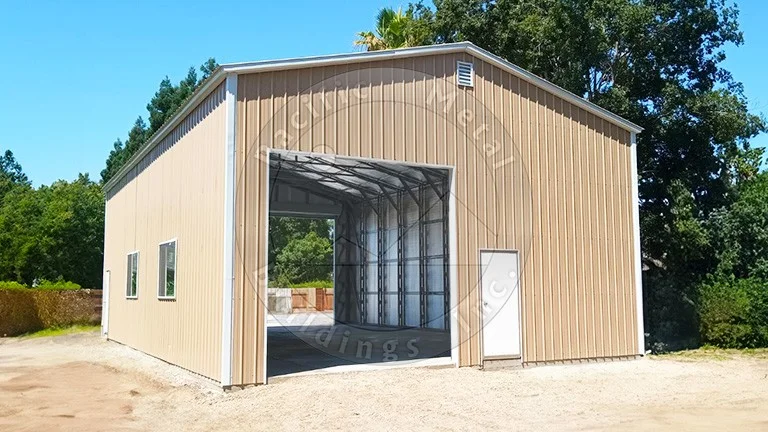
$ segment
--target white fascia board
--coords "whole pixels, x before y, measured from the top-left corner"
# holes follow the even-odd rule
[[[639,194],[636,133],[632,132],[631,137],[631,174],[632,188],[631,192],[632,202],[633,243],[633,245],[635,259],[634,266],[636,297],[637,332],[638,354],[645,355],[645,340],[644,323],[643,300],[642,271],[642,263],[639,215]]]
[[[457,200],[456,196],[457,192],[457,178],[455,167],[450,169],[449,221],[449,266],[450,270],[449,279],[449,300],[451,352],[451,360],[456,367],[460,366],[459,351],[460,336],[459,333],[459,302],[458,287],[459,283],[458,276],[458,255]]]
[[[225,142],[224,146],[225,156],[224,231],[222,305],[221,375],[221,386],[226,387],[232,385],[233,326],[234,308],[234,283],[235,277],[234,270],[235,248],[235,184],[236,138],[237,74],[228,74],[226,78],[225,91],[226,114],[225,119]]]

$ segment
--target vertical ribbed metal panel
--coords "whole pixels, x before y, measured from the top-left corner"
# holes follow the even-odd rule
[[[224,217],[224,131],[225,123],[224,90],[223,85],[216,89],[173,131],[107,194],[107,211],[104,265],[111,275],[109,338],[120,342],[215,380],[219,380],[220,374],[223,229]],[[158,300],[159,242],[177,238],[177,292],[175,300]],[[126,253],[140,251],[138,299],[125,299],[126,273]]]
[[[455,166],[457,203],[458,316],[459,364],[476,365],[482,361],[480,338],[481,324],[478,260],[480,248],[518,249],[521,255],[523,359],[527,363],[627,356],[636,354],[636,321],[633,267],[629,133],[622,129],[492,65],[463,53],[245,75],[238,79],[238,248],[245,253],[237,257],[239,295],[236,306],[236,383],[263,382],[264,321],[263,310],[265,253],[266,169],[262,153],[268,147],[308,152]],[[476,74],[474,88],[457,87],[455,80],[456,60],[473,62]],[[455,94],[448,104],[429,105],[435,89],[442,95]],[[479,143],[477,123],[490,125]],[[367,94],[367,103],[349,102]],[[468,111],[478,116],[467,122]]]

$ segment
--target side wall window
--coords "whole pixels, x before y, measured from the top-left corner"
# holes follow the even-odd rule
[[[126,292],[126,297],[131,298],[138,298],[138,279],[139,251],[133,252],[127,255],[127,269]]]
[[[175,298],[176,291],[175,287],[176,265],[176,240],[172,240],[165,243],[160,244],[159,249],[159,272],[158,297],[163,298]]]

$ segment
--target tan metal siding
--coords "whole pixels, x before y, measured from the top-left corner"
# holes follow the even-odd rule
[[[235,383],[263,383],[265,372],[261,358],[265,345],[263,300],[266,292],[263,273],[266,263],[265,207],[267,187],[263,148],[274,147],[302,151],[455,166],[457,205],[459,361],[461,365],[478,365],[482,360],[480,339],[479,248],[518,249],[521,255],[523,359],[526,363],[631,356],[637,353],[631,205],[630,133],[490,64],[465,54],[445,54],[377,62],[241,75],[238,80],[237,247],[237,291],[235,318]],[[457,88],[454,76],[457,59],[474,62],[476,74],[475,88]],[[455,92],[455,99],[442,103],[434,98],[435,87],[444,95]],[[368,103],[344,103],[368,94]],[[489,124],[481,139],[477,138],[479,124]],[[312,87],[325,80],[334,83],[316,91]],[[288,132],[289,140],[275,139],[283,130]]]
[[[215,90],[172,132],[108,193],[104,267],[111,272],[109,304],[109,338],[218,381],[220,377],[221,343],[221,313],[223,266],[225,105],[223,84]],[[159,266],[158,259],[159,242],[177,238],[177,292],[175,301],[157,299]],[[138,299],[125,299],[127,253],[139,250],[139,278]]]

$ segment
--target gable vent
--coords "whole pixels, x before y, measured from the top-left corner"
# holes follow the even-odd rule
[[[473,87],[474,76],[473,63],[468,62],[457,61],[457,82],[459,86]]]

